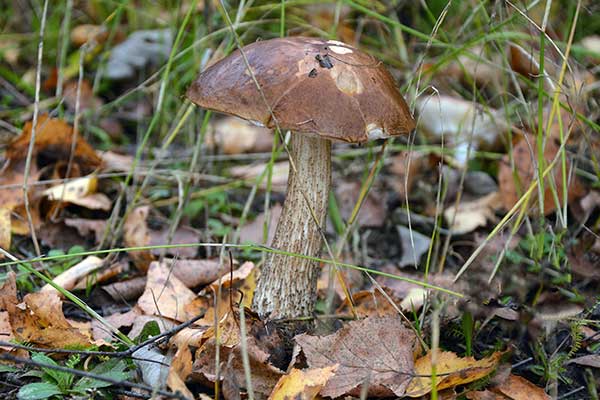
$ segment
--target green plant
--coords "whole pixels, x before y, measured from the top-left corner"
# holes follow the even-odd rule
[[[101,380],[88,377],[84,377],[76,380],[74,374],[56,369],[59,365],[56,361],[44,354],[40,353],[34,353],[31,358],[34,362],[46,365],[48,367],[42,367],[40,371],[32,371],[28,375],[38,376],[42,381],[28,384],[22,387],[18,393],[18,399],[23,400],[31,400],[55,398],[63,398],[70,395],[85,395],[93,391],[111,386],[111,383]],[[122,360],[113,359],[96,365],[90,372],[95,375],[115,380],[124,380],[128,378],[129,374],[126,370],[126,363]],[[79,355],[72,355],[65,363],[65,367],[73,369],[81,362]]]

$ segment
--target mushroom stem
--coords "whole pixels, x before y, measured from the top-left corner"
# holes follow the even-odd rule
[[[316,257],[320,253],[322,246],[322,236],[320,229],[324,227],[331,181],[331,144],[329,140],[298,134],[292,134],[290,144],[290,156],[293,160],[297,171],[290,167],[287,194],[272,244],[274,248],[290,253]],[[305,316],[311,316],[315,306],[319,269],[317,263],[306,259],[286,255],[269,253],[261,270],[255,294],[253,308],[261,318],[277,319],[294,318]]]

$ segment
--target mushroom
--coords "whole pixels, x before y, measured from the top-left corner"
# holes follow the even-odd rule
[[[319,266],[309,259],[287,255],[291,253],[312,257],[320,255],[331,177],[331,141],[357,143],[409,133],[416,126],[406,103],[396,86],[394,79],[380,61],[342,42],[302,37],[288,37],[255,42],[235,51],[203,71],[187,92],[188,98],[203,108],[237,116],[257,124],[292,132],[289,146],[290,168],[287,193],[282,213],[271,246],[285,253],[269,253],[261,270],[253,302],[253,308],[261,318],[278,319],[290,319],[313,314]]]

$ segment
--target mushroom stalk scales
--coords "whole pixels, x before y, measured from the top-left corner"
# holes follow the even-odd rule
[[[322,138],[302,135],[292,134],[290,141],[290,155],[296,168],[290,168],[287,193],[281,216],[278,223],[272,244],[274,248],[290,253],[313,257],[319,257],[323,242],[321,229],[325,226],[331,178],[331,141]],[[317,281],[320,269],[315,261],[286,254],[269,253],[261,270],[254,299],[254,308],[261,318],[267,317],[271,319],[292,318],[312,315],[316,298]]]

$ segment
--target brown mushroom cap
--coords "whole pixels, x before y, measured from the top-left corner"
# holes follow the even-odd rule
[[[255,42],[244,47],[243,51],[281,129],[317,135],[334,140],[349,142],[363,142],[373,139],[405,134],[414,129],[415,124],[405,101],[399,92],[391,75],[380,61],[342,42],[302,37],[288,37]],[[275,124],[247,68],[240,51],[236,50],[232,54],[209,67],[197,79],[188,90],[187,95],[193,102],[204,108],[240,117],[273,128]]]

